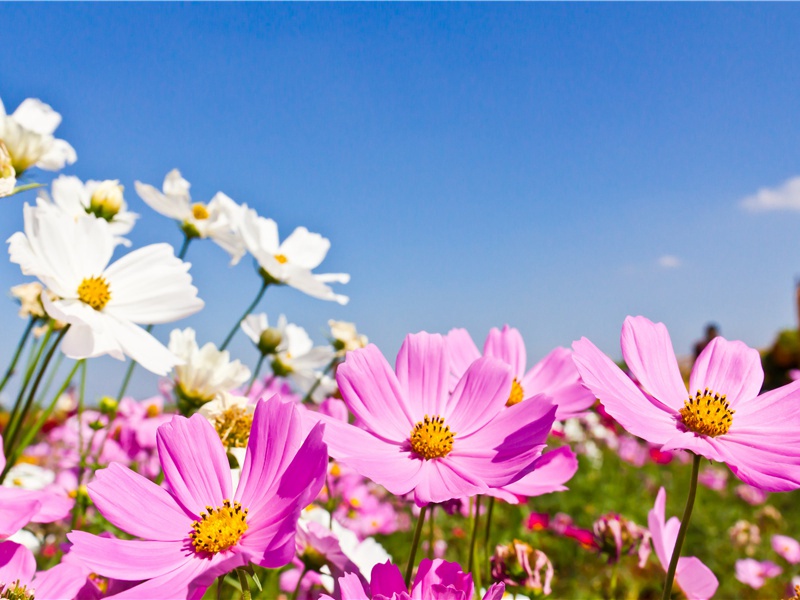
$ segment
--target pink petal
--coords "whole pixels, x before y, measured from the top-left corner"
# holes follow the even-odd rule
[[[80,590],[87,582],[87,578],[90,573],[89,569],[77,564],[71,564],[67,562],[62,562],[45,571],[41,571],[36,573],[33,583],[36,598],[75,598]]]
[[[446,337],[446,341],[451,364],[451,370],[453,379],[451,381],[453,387],[474,361],[481,357],[481,353],[478,349],[468,332],[464,329],[456,328],[450,331]]]
[[[445,586],[451,586],[470,595],[472,591],[472,576],[464,572],[458,563],[450,562],[440,559],[423,559],[419,564],[417,572],[411,587],[411,595],[414,600],[420,600],[428,597],[432,587],[437,584]]]
[[[505,486],[501,489],[517,496],[533,497],[557,491],[563,491],[567,489],[563,484],[570,480],[577,471],[578,467],[578,462],[575,455],[567,445],[543,454],[535,463],[534,470],[515,482]]]
[[[703,435],[700,435],[690,431],[676,431],[672,437],[664,442],[661,448],[662,451],[673,450],[687,450],[700,455],[713,461],[722,462],[726,462],[724,453],[722,451],[720,445],[723,438],[715,438]]]
[[[746,483],[768,492],[789,491],[800,488],[800,459],[796,444],[792,447],[780,443],[780,439],[771,440],[769,435],[757,436],[729,433],[722,437],[720,447],[726,462],[736,476]]]
[[[73,531],[66,536],[73,544],[71,552],[93,571],[104,576],[129,581],[135,581],[147,579],[170,573],[190,561],[202,561],[193,551],[187,539],[180,541],[150,541],[126,540],[99,537],[82,531]]]
[[[447,414],[444,414],[445,424],[459,437],[465,437],[478,430],[503,410],[511,392],[512,377],[510,367],[497,359],[483,357],[472,363],[456,387],[448,404]]]
[[[690,391],[692,395],[707,388],[719,394],[725,394],[732,409],[736,409],[739,401],[749,401],[757,396],[763,383],[764,376],[759,352],[738,341],[729,341],[721,337],[715,337],[706,347],[695,362],[690,379]]]
[[[449,362],[444,339],[440,334],[420,333],[407,335],[396,358],[396,367],[397,379],[407,398],[410,414],[420,418],[426,415],[434,416],[443,414],[449,390]]]
[[[33,553],[28,549],[21,545],[14,542],[7,541],[0,543],[0,583],[6,582],[10,583],[19,579],[21,584],[26,585],[30,585],[36,570],[36,562]]]
[[[671,547],[668,553],[666,547],[666,542],[664,538],[665,520],[665,510],[666,494],[665,490],[662,486],[659,490],[654,506],[648,513],[648,526],[650,531],[652,546],[660,563],[665,570],[668,566],[672,549]],[[674,549],[674,540],[672,546]]]
[[[372,596],[382,595],[390,598],[396,593],[408,592],[399,567],[388,562],[381,564],[376,564],[371,571],[370,585]]]
[[[220,507],[225,499],[231,499],[231,479],[230,468],[226,454],[218,435],[209,422],[203,417],[197,414],[188,419],[176,415],[170,423],[160,426],[157,435],[158,452],[166,480],[173,494],[190,514],[197,515],[204,511],[206,506]]]
[[[166,541],[186,539],[191,531],[191,524],[194,518],[188,515],[171,495],[165,490],[144,477],[117,463],[112,463],[108,468],[97,471],[95,479],[88,486],[91,498],[103,516],[116,526],[132,535],[145,539]]]
[[[467,461],[452,458],[452,454],[442,459],[423,460],[418,483],[414,490],[414,498],[417,505],[422,506],[432,502],[442,502],[456,498],[470,497],[485,492],[488,488],[486,484],[467,470]]]
[[[675,435],[678,430],[673,413],[667,412],[666,407],[662,409],[653,404],[619,368],[587,339],[583,338],[573,343],[573,359],[585,385],[598,397],[609,414],[621,424],[627,431],[652,443],[663,443]]]
[[[666,327],[663,323],[653,323],[644,317],[627,317],[623,325],[621,337],[622,353],[627,366],[646,392],[676,411],[683,407],[688,394],[680,373],[670,337]]]
[[[361,579],[354,573],[348,573],[338,579],[340,590],[341,598],[347,598],[353,600],[370,600],[369,589],[365,589]]]
[[[731,432],[744,428],[759,428],[763,431],[773,430],[776,426],[789,427],[800,429],[800,412],[796,408],[800,403],[800,380],[798,380],[737,404],[736,410],[730,430]]]
[[[511,328],[505,324],[502,331],[492,327],[485,342],[483,352],[484,356],[488,356],[496,358],[502,361],[510,366],[512,370],[512,376],[520,380],[525,372],[526,364],[526,350],[523,339],[519,331],[515,328]]]
[[[38,512],[41,507],[40,503],[36,501],[32,501],[23,495],[16,493],[18,491],[11,488],[4,488],[0,487],[0,540],[10,536],[30,522],[32,517]]]
[[[696,557],[679,557],[675,575],[675,580],[677,584],[686,595],[688,600],[706,600],[712,598],[718,587],[718,581],[711,570]]]
[[[583,385],[576,367],[572,359],[572,352],[566,348],[558,347],[553,350],[529,371],[524,376],[520,382],[526,398],[538,394],[545,394],[553,398],[557,406],[556,419],[563,420],[579,415],[594,404],[596,399],[594,394]]]
[[[374,434],[384,439],[397,441],[407,439],[416,421],[412,419],[408,403],[397,378],[386,360],[376,346],[371,344],[364,348],[348,352],[344,363],[338,367],[336,377],[343,399],[359,421]]]

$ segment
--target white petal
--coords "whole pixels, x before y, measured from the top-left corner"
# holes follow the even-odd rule
[[[166,176],[163,185],[163,192],[168,196],[184,201],[187,205],[190,203],[191,199],[189,190],[191,186],[189,182],[182,177],[178,169],[172,169]]]
[[[112,333],[119,343],[125,353],[146,369],[158,375],[166,375],[180,360],[153,336],[137,325],[127,321],[118,320],[111,318],[109,327]]]
[[[21,103],[12,115],[15,121],[27,129],[36,133],[43,135],[52,134],[61,122],[61,115],[55,111],[47,104],[38,99],[28,98]]]
[[[331,288],[317,278],[311,272],[298,269],[293,269],[286,281],[287,284],[311,296],[325,300],[331,300],[343,305],[350,301],[347,296],[335,294]]]
[[[294,231],[280,246],[279,253],[285,255],[289,263],[300,267],[309,270],[316,268],[324,259],[330,247],[330,241],[316,233],[311,233],[304,227],[298,227]]]
[[[54,139],[47,150],[41,155],[35,165],[43,170],[56,171],[62,169],[67,164],[74,164],[77,160],[77,154],[73,147],[66,140]]]
[[[190,216],[191,212],[188,199],[184,199],[176,196],[166,196],[150,185],[136,181],[134,185],[137,193],[143,201],[155,211],[165,216],[182,221]]]
[[[268,328],[267,314],[263,313],[257,314],[250,314],[242,321],[241,326],[243,331],[255,344],[259,343],[261,334]]]

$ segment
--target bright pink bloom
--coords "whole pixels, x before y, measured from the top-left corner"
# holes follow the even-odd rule
[[[44,599],[55,598],[74,598],[87,581],[88,571],[67,561],[53,567],[46,571],[36,571],[36,561],[32,552],[23,546],[13,542],[7,541],[0,544],[0,593],[7,592],[16,588],[22,589],[26,588],[29,593],[35,591],[35,597]],[[2,594],[5,598],[15,597],[12,590],[9,595]]]
[[[516,401],[526,400],[542,393],[552,398],[557,405],[556,420],[562,420],[580,415],[595,403],[595,396],[583,386],[568,349],[560,347],[555,349],[530,369],[526,371],[526,349],[520,331],[505,324],[502,330],[492,327],[484,344],[483,355],[499,359],[511,367],[515,383],[513,393],[517,395]],[[446,337],[448,348],[451,357],[454,382],[463,376],[467,369],[481,354],[468,332],[464,329],[452,329]]]
[[[356,574],[348,574],[339,579],[341,600],[472,600],[474,589],[471,575],[463,572],[458,564],[438,559],[433,560],[423,559],[420,564],[410,591],[406,587],[400,569],[391,563],[378,564],[373,567],[369,586],[365,586]],[[502,583],[496,583],[491,586],[483,596],[483,600],[501,600],[506,586]],[[320,600],[334,600],[329,596],[323,595]]]
[[[574,343],[574,359],[585,384],[601,399],[607,411],[629,432],[661,446],[663,450],[685,449],[714,461],[725,462],[739,478],[749,484],[768,491],[785,491],[800,488],[800,412],[796,408],[800,400],[800,381],[758,396],[763,380],[763,373],[759,353],[741,342],[715,337],[697,358],[690,377],[690,395],[683,383],[668,332],[662,323],[655,324],[643,317],[628,317],[623,326],[621,340],[623,356],[629,368],[640,383],[641,389],[586,338]]]
[[[199,598],[215,577],[250,563],[273,569],[289,563],[294,555],[296,523],[301,510],[315,498],[323,484],[328,459],[320,425],[313,428],[306,438],[301,433],[301,420],[296,406],[275,396],[257,404],[241,476],[236,491],[232,490],[231,472],[226,454],[218,435],[206,419],[197,414],[188,419],[178,416],[158,429],[158,450],[168,490],[115,463],[97,473],[96,480],[87,486],[97,509],[114,525],[143,540],[106,539],[76,530],[69,534],[73,553],[97,574],[126,581],[147,581],[113,597],[120,598]]]
[[[653,549],[663,569],[667,571],[676,542],[681,521],[676,517],[672,517],[665,523],[665,512],[666,494],[663,486],[658,493],[654,507],[648,514],[648,521]],[[679,557],[675,575],[675,582],[687,596],[688,600],[704,600],[712,597],[718,586],[718,581],[711,570],[696,557]]]
[[[781,535],[773,535],[771,539],[771,544],[774,551],[791,564],[796,564],[800,563],[800,542],[790,537]]]
[[[30,522],[41,523],[49,523],[68,517],[75,502],[66,495],[44,490],[31,490],[0,486],[0,541],[15,533]],[[6,460],[3,451],[3,439],[0,435],[0,472],[5,468]]]
[[[742,583],[749,586],[754,589],[758,589],[762,587],[767,579],[775,577],[782,573],[782,568],[776,564],[770,561],[757,561],[751,558],[737,560],[735,565],[736,579]]]
[[[503,409],[511,391],[512,376],[509,367],[498,360],[484,357],[474,362],[459,381],[453,393],[449,393],[450,365],[444,339],[441,335],[421,333],[407,336],[397,357],[396,375],[375,345],[349,352],[337,371],[337,380],[344,400],[357,420],[358,428],[318,413],[305,413],[326,423],[325,437],[331,456],[385,487],[393,494],[402,495],[413,491],[417,505],[486,493],[490,488],[507,485],[527,474],[540,454],[554,419],[556,409],[547,398],[542,398]]]

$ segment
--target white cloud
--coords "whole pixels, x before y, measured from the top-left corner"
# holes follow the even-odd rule
[[[740,206],[746,210],[753,212],[757,212],[773,210],[791,210],[800,211],[800,175],[789,179],[777,188],[761,188],[753,195],[747,197],[740,201]]]
[[[677,257],[673,255],[662,255],[658,260],[658,264],[661,268],[668,269],[673,269],[677,268],[681,266],[681,260]]]

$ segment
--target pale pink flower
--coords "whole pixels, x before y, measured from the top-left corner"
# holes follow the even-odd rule
[[[771,539],[771,544],[774,551],[791,564],[796,564],[800,563],[800,542],[790,537],[782,535],[773,535]]]
[[[738,581],[754,589],[760,589],[765,583],[767,579],[780,575],[783,571],[781,567],[770,561],[760,561],[750,558],[737,560],[735,566],[735,576]]]

